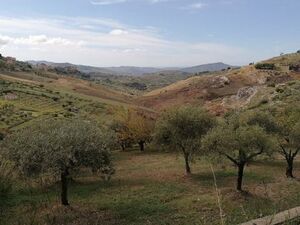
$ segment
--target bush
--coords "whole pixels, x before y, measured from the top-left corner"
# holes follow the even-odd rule
[[[262,99],[259,104],[259,105],[263,105],[268,103],[269,102],[268,99]]]
[[[293,71],[298,72],[300,71],[300,64],[291,64],[289,67],[289,69]]]
[[[270,87],[275,87],[277,85],[275,83],[271,83],[266,86]]]
[[[275,70],[276,66],[275,68],[275,64],[271,63],[259,63],[255,65],[255,68],[261,70]]]
[[[281,93],[285,92],[283,91],[285,90],[279,87],[277,89],[276,87],[276,92]]]
[[[13,182],[12,183],[13,172],[13,168],[10,162],[5,160],[0,156],[0,212],[2,212],[4,206],[7,205],[8,200],[12,190],[12,186]]]

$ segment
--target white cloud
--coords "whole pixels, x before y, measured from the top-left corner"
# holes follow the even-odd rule
[[[115,35],[124,35],[128,34],[128,31],[127,31],[120,29],[115,29],[109,32],[111,33],[108,34]]]
[[[127,0],[100,0],[96,1],[91,1],[91,4],[94,5],[110,5],[114,4],[127,2]]]
[[[17,45],[49,45],[62,46],[60,45],[67,46],[79,46],[84,44],[84,42],[82,41],[72,41],[59,37],[48,37],[45,35],[31,35],[27,37],[19,37],[1,36],[0,34],[0,43],[3,42],[2,46],[3,45],[7,45],[11,43]]]
[[[122,3],[137,1],[142,1],[140,0],[97,0],[89,2],[93,5],[105,6],[110,5]],[[146,2],[152,3],[152,4],[164,2],[175,1],[173,0],[143,0]]]
[[[190,4],[183,7],[181,7],[181,9],[190,10],[197,10],[202,9],[206,6],[208,5],[206,3],[198,2],[196,3]]]
[[[247,62],[248,57],[244,50],[236,47],[226,45],[222,43],[204,43],[200,41],[194,43],[175,41],[170,41],[162,37],[157,29],[150,27],[138,29],[110,19],[73,18],[61,17],[48,19],[8,18],[0,17],[0,43],[2,54],[16,57],[21,60],[45,60],[61,62],[67,62],[100,66],[116,66],[121,65],[144,66],[180,66],[206,63],[226,60],[226,62],[235,64],[241,62]]]

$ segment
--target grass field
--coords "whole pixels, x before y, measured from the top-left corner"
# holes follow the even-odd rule
[[[8,202],[5,210],[2,214],[1,225],[16,224],[108,224],[133,225],[148,224],[159,225],[176,224],[180,225],[221,224],[219,210],[213,176],[209,164],[206,160],[197,160],[193,165],[193,175],[189,177],[184,176],[184,164],[180,156],[169,153],[163,153],[154,151],[142,153],[135,151],[128,152],[114,152],[116,174],[111,181],[106,182],[86,171],[82,171],[71,183],[70,188],[70,197],[71,207],[65,208],[59,206],[59,185],[51,180],[44,179],[32,180],[19,180]],[[283,161],[277,160],[270,162],[259,162],[246,168],[245,180],[244,184],[247,193],[242,194],[235,191],[235,168],[226,163],[219,163],[213,166],[215,171],[218,189],[221,193],[221,207],[224,221],[228,224],[232,225],[262,216],[267,215],[296,206],[300,199],[300,182],[296,180],[287,180],[284,175],[285,165]],[[296,176],[300,176],[300,163],[296,163]]]
[[[206,224],[213,225],[222,224],[221,219],[228,225],[236,224],[298,206],[300,199],[300,183],[297,179],[293,180],[285,178],[285,161],[279,158],[270,160],[262,159],[246,168],[244,184],[245,193],[235,192],[236,169],[226,161],[212,163],[216,178],[216,184],[208,159],[197,159],[192,166],[193,175],[185,176],[184,163],[180,155],[159,151],[154,146],[142,153],[135,149],[125,152],[114,151],[114,161],[116,172],[111,181],[105,181],[88,171],[81,170],[73,174],[69,192],[71,207],[60,207],[60,184],[57,178],[49,177],[30,179],[16,175],[12,192],[5,202],[0,202],[0,225],[55,225],[97,225],[197,225]],[[278,75],[276,71],[258,71],[252,66],[236,70],[221,72],[217,75],[227,74],[231,82],[217,87],[213,76],[195,77],[182,81],[139,97],[116,91],[99,84],[70,77],[49,74],[45,77],[26,72],[0,75],[0,132],[10,132],[35,122],[40,122],[50,117],[58,117],[65,118],[75,116],[92,119],[103,123],[110,122],[114,117],[114,113],[121,108],[136,107],[151,113],[168,106],[191,103],[207,106],[203,103],[215,106],[234,108],[246,107],[250,109],[269,107],[280,107],[299,103],[300,74],[295,72],[288,75]],[[241,87],[256,86],[257,94],[244,100],[237,100],[236,95]],[[295,165],[295,175],[300,178],[300,160]],[[299,224],[298,220],[286,224]],[[266,78],[266,83],[259,83]],[[218,205],[218,195],[221,201]]]

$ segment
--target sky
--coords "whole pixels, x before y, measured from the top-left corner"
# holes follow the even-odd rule
[[[234,65],[244,65],[284,53],[295,52],[300,49],[300,12],[300,0],[294,0],[8,0],[0,0],[0,54],[8,56],[13,56],[20,60],[44,60],[56,62],[68,62],[76,64],[99,66],[134,66],[167,67],[191,66],[208,63],[222,62]]]

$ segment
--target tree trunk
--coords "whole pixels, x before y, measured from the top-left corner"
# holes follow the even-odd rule
[[[144,149],[144,146],[145,142],[143,141],[139,141],[139,143],[138,143],[140,147],[140,151],[142,151],[143,153]]]
[[[126,145],[123,143],[121,143],[121,147],[122,151],[125,151],[126,149]]]
[[[186,170],[186,174],[189,175],[191,174],[191,169],[189,163],[189,154],[185,153],[184,154],[185,164]]]
[[[293,171],[293,164],[294,160],[292,157],[291,159],[287,159],[287,163],[286,174],[287,178],[294,178]]]
[[[68,178],[69,172],[67,168],[61,173],[61,204],[65,206],[69,205],[68,198]]]
[[[243,179],[244,169],[245,163],[240,163],[238,166],[238,172],[237,185],[237,189],[238,191],[242,191],[242,185]]]

